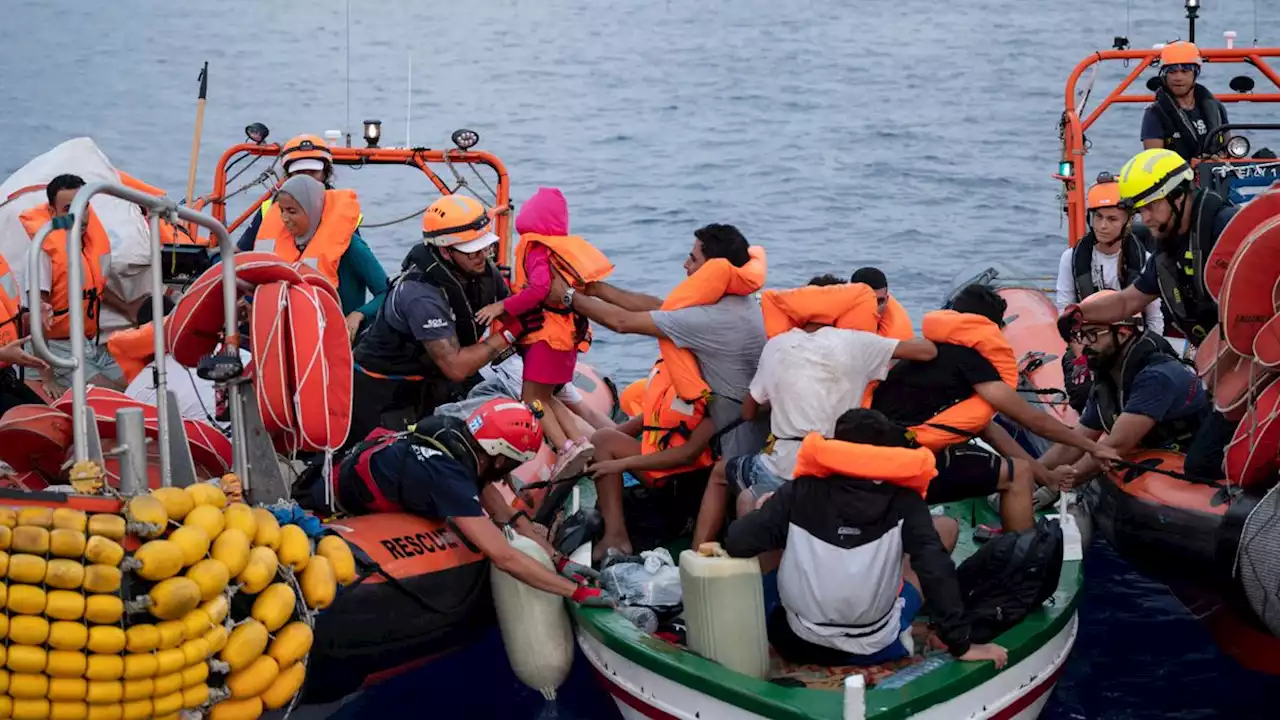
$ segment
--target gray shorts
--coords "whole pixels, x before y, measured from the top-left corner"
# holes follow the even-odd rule
[[[86,338],[84,363],[86,380],[90,380],[96,375],[101,375],[115,382],[122,382],[124,373],[104,345],[94,344]],[[51,351],[65,357],[71,357],[71,344],[69,339],[51,339],[46,341]],[[73,370],[51,366],[59,383],[65,387],[71,387]],[[26,370],[28,379],[39,379],[39,372],[32,369]]]

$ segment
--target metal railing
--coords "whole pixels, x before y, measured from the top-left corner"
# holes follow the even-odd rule
[[[85,328],[82,262],[68,262],[68,306],[71,357],[64,357],[53,352],[46,342],[42,315],[43,307],[39,281],[39,249],[50,232],[56,229],[67,230],[67,258],[82,257],[84,219],[92,196],[106,194],[146,208],[149,215],[151,265],[153,273],[151,303],[156,325],[154,336],[160,466],[163,485],[171,484],[171,467],[167,421],[168,405],[163,299],[164,283],[159,269],[162,265],[160,223],[162,218],[172,224],[185,221],[208,229],[216,239],[223,258],[234,258],[235,247],[225,227],[210,215],[184,207],[166,196],[154,196],[114,182],[91,182],[78,190],[70,208],[71,224],[67,229],[65,216],[56,218],[41,228],[32,239],[32,251],[28,253],[28,304],[30,311],[31,338],[36,355],[58,368],[73,370],[72,396],[73,404],[74,461],[79,462],[89,459],[85,368]],[[233,382],[229,384],[234,471],[247,491],[249,487],[246,438],[241,394],[245,391],[242,383]],[[235,356],[240,345],[237,319],[237,288],[234,262],[222,262],[222,274],[225,350]]]

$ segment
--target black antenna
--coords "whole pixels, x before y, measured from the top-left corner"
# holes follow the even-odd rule
[[[1186,16],[1189,22],[1189,35],[1188,42],[1195,43],[1195,24],[1200,7],[1200,0],[1185,0],[1185,5],[1187,14]]]

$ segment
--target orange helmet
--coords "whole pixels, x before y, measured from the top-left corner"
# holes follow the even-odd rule
[[[425,243],[439,247],[450,247],[466,253],[476,252],[497,242],[498,238],[491,230],[492,219],[483,204],[474,198],[455,194],[442,197],[431,204],[423,215],[423,237]]]
[[[280,155],[283,167],[286,173],[291,172],[291,167],[298,161],[307,160],[320,161],[324,167],[293,167],[293,171],[312,169],[322,170],[332,166],[332,156],[328,143],[319,136],[304,134],[290,139],[283,147]]]
[[[1104,172],[1098,175],[1096,182],[1087,192],[1087,210],[1111,207],[1118,207],[1121,203],[1121,197],[1119,185],[1114,177],[1110,173]]]
[[[1167,73],[1171,69],[1178,66],[1191,65],[1195,66],[1197,73],[1202,64],[1202,60],[1197,47],[1194,43],[1183,41],[1176,41],[1163,47],[1160,54],[1161,74]]]

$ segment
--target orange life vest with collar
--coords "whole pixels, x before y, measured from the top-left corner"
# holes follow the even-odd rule
[[[108,351],[122,370],[125,384],[131,383],[154,358],[154,343],[155,333],[154,322],[149,322],[139,327],[113,332],[107,339],[106,346]]]
[[[883,337],[895,339],[902,341],[911,340],[914,336],[914,331],[910,317],[906,310],[891,294],[887,300],[886,307],[880,316],[876,332]]]
[[[110,241],[105,229],[90,206],[88,210],[82,245],[82,279],[85,337],[92,338],[97,336],[100,309],[106,286],[104,267],[109,264]],[[42,248],[50,257],[52,267],[50,301],[53,311],[45,337],[52,339],[68,339],[70,334],[67,239],[66,230],[53,230],[45,238]],[[45,204],[29,209],[20,214],[20,220],[29,237],[33,239],[40,228],[54,218],[53,208]]]
[[[6,260],[0,255],[0,346],[6,345],[22,337],[21,330],[21,299],[15,278]]]
[[[582,291],[587,283],[603,280],[613,272],[614,266],[602,252],[579,236],[551,236],[534,233],[523,233],[517,246],[514,267],[514,286],[517,293],[529,286],[525,264],[529,251],[536,245],[543,245],[548,249],[552,271],[577,291]],[[529,334],[520,340],[520,345],[529,346],[544,341],[555,350],[585,352],[589,349],[592,339],[589,321],[583,316],[561,306],[561,299],[548,296],[541,307],[544,323],[542,328]]]
[[[753,246],[749,248],[750,259],[741,267],[736,267],[723,258],[713,258],[684,280],[665,299],[659,309],[667,311],[714,304],[727,295],[746,296],[758,291],[763,287],[767,276],[767,257],[763,247]],[[659,339],[660,354],[679,398],[687,402],[710,397],[710,389],[701,374],[696,357],[691,351],[677,347],[670,339]]]
[[[948,343],[974,349],[993,365],[1003,381],[1012,387],[1017,388],[1018,373],[1017,362],[1013,351],[997,324],[979,315],[943,310],[926,314],[923,318],[922,333],[925,338],[937,343]],[[990,423],[996,412],[994,408],[978,395],[974,395],[943,410],[920,425],[910,428],[918,444],[936,452],[956,443],[964,442],[976,436]]]
[[[641,455],[648,455],[685,444],[694,430],[705,418],[707,410],[707,399],[700,397],[688,402],[680,399],[664,362],[661,358],[654,365],[644,386],[642,405],[643,416],[641,440]],[[709,467],[714,463],[709,445],[692,463],[678,467],[644,471],[643,475],[652,483],[673,475]]]
[[[766,335],[770,339],[786,332],[814,323],[841,329],[875,332],[878,320],[875,292],[863,284],[844,284],[828,286],[807,286],[786,290],[766,290],[760,297]]]
[[[931,480],[937,475],[935,453],[926,448],[901,448],[877,446],[826,439],[819,433],[809,433],[803,440],[797,457],[794,476],[824,478],[836,475],[888,483],[926,495]]]
[[[288,263],[302,262],[323,273],[336,289],[339,283],[338,270],[340,262],[350,246],[353,235],[358,228],[362,217],[359,202],[355,191],[347,189],[335,190],[326,190],[323,211],[317,228],[305,248],[299,250],[293,237],[285,227],[278,203],[273,203],[268,212],[264,215],[254,243],[254,251],[273,252]]]

